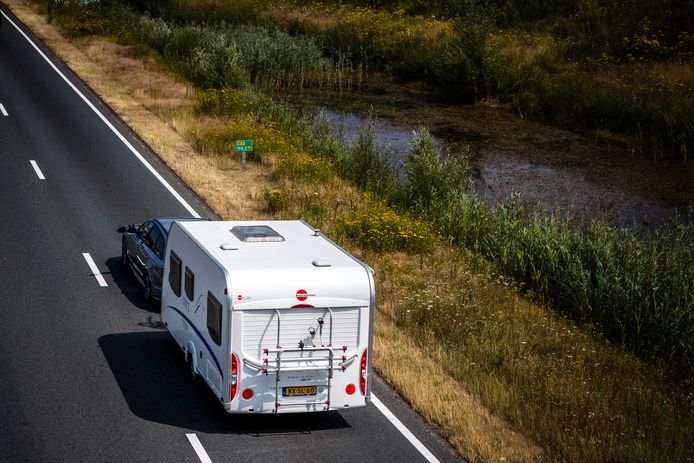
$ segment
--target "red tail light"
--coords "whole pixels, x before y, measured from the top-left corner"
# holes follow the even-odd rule
[[[366,385],[367,363],[367,353],[368,349],[365,349],[361,356],[360,369],[360,390],[363,395],[365,395],[366,389]]]
[[[234,399],[238,390],[239,370],[239,362],[238,358],[236,354],[232,353],[231,360],[231,365],[230,388],[230,402]]]

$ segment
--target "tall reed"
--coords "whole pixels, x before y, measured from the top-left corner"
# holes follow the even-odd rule
[[[180,25],[176,23],[135,13],[129,8],[116,4],[102,4],[98,10],[101,15],[124,27],[163,56],[171,66],[200,88],[240,88],[250,83],[269,90],[301,88],[332,83],[344,78],[344,64],[337,66],[324,56],[317,42],[309,37],[294,37],[280,30],[259,26],[222,23],[215,26],[191,25]]]

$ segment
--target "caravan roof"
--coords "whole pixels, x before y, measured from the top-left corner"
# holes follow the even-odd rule
[[[368,267],[346,252],[302,221],[199,221],[178,223],[197,244],[224,268],[229,278],[235,307],[266,307],[269,300],[273,300],[279,306],[296,304],[297,291],[306,292],[310,302],[319,306],[344,306],[367,305],[372,296],[371,280]],[[250,238],[244,241],[244,229]]]
[[[251,270],[260,268],[275,267],[287,268],[311,266],[328,266],[332,267],[361,266],[359,262],[331,242],[315,232],[307,223],[298,221],[210,221],[180,222],[179,225],[217,260],[228,269],[239,270]],[[247,239],[242,239],[244,231],[248,232]],[[262,239],[267,235],[272,239]]]

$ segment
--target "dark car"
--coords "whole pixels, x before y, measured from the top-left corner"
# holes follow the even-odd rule
[[[122,263],[124,267],[129,267],[144,289],[145,299],[150,303],[161,298],[163,269],[164,265],[164,253],[171,224],[175,221],[187,221],[200,219],[157,218],[146,221],[141,224],[134,224],[122,227],[118,230],[122,235]]]

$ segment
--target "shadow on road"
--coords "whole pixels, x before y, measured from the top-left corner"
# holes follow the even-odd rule
[[[241,434],[259,437],[281,434],[309,434],[314,431],[345,428],[350,426],[338,412],[302,414],[298,419],[296,414],[264,415],[228,415],[221,406],[218,400],[201,381],[194,385],[188,379],[182,354],[168,332],[142,332],[106,335],[99,338],[98,342],[131,411],[142,419],[207,433],[228,434]]]
[[[129,269],[122,266],[120,256],[109,258],[105,263],[109,273],[124,296],[136,307],[142,310],[152,313],[160,313],[158,300],[154,305],[148,304],[145,299],[143,290]]]

